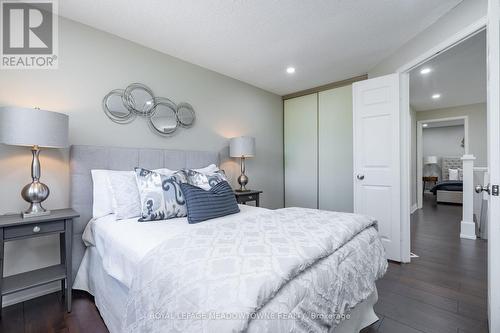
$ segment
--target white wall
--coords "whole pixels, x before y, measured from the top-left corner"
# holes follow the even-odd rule
[[[469,153],[474,155],[476,157],[475,166],[480,167],[487,167],[487,139],[486,135],[487,127],[486,104],[484,103],[470,105],[433,110],[416,112],[417,117],[417,121],[434,119],[447,118],[461,116],[467,116],[469,123],[469,131],[468,135],[469,139]]]
[[[70,143],[78,144],[222,151],[227,148],[229,137],[244,135],[256,136],[257,156],[247,162],[247,173],[250,179],[249,187],[264,190],[261,202],[264,207],[274,208],[283,207],[282,101],[280,97],[252,86],[141,46],[120,38],[65,19],[59,19],[59,70],[5,70],[0,72],[0,105],[11,105],[25,107],[38,107],[68,114],[70,118]],[[157,96],[168,97],[177,102],[186,101],[194,106],[198,120],[192,129],[182,129],[172,138],[159,137],[152,133],[143,119],[137,119],[129,125],[119,125],[108,120],[102,111],[101,100],[111,89],[122,88],[133,82],[140,82],[150,86]],[[0,213],[19,212],[28,205],[20,198],[20,188],[30,181],[30,153],[28,149],[0,145]],[[54,237],[9,243],[6,248],[5,273],[8,275],[57,263],[58,257],[58,246]],[[49,210],[68,206],[68,150],[46,150],[41,153],[42,179],[51,189],[51,194],[45,205]],[[222,164],[235,184],[239,166],[235,160]]]
[[[370,78],[393,73],[400,67],[404,65],[423,54],[455,34],[483,17],[487,15],[487,0],[465,0],[421,33],[409,41],[397,50],[390,56],[385,59],[367,73]]]

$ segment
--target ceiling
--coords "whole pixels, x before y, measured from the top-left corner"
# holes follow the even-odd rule
[[[484,31],[459,44],[451,49],[441,54],[410,72],[410,103],[416,111],[420,111],[445,108],[486,102],[487,94],[486,53],[486,32]],[[430,68],[432,71],[424,76],[419,72],[424,68]],[[439,94],[442,96],[438,99],[432,99],[432,94]]]
[[[282,95],[367,73],[373,67],[458,4],[462,0],[313,0],[309,1],[299,0],[142,0],[65,0],[58,3],[60,15],[110,33],[278,94]],[[289,65],[297,68],[294,75],[287,74],[285,70]]]

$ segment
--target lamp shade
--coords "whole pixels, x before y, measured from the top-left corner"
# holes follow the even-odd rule
[[[230,138],[230,157],[251,157],[255,156],[255,137],[241,136],[243,137]]]
[[[35,109],[12,107],[0,107],[0,143],[11,145],[26,146],[36,146],[52,148],[64,148],[69,146],[68,135],[68,116],[64,114],[43,110]]]
[[[436,156],[427,156],[425,157],[424,158],[424,164],[437,164],[438,162],[438,157]]]

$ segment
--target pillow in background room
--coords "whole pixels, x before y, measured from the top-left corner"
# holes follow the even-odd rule
[[[113,211],[117,220],[139,217],[141,214],[140,198],[134,171],[113,171],[108,173],[109,186],[112,200]]]
[[[210,173],[204,173],[191,169],[184,170],[187,176],[187,182],[192,185],[199,187],[207,191],[209,190],[219,183],[223,181],[228,181],[225,175],[222,171],[218,170],[214,172]]]
[[[448,169],[449,175],[449,180],[453,180],[455,181],[459,180],[459,170],[457,169]]]
[[[185,198],[186,198],[188,222],[192,224],[215,218],[237,213],[240,211],[233,191],[227,181],[222,181],[207,191],[187,183],[183,183],[180,185]]]
[[[187,211],[185,199],[179,184],[187,182],[187,177],[184,171],[178,171],[169,176],[159,173],[141,168],[136,168],[135,173],[140,199],[140,221],[151,221],[168,219],[187,216]]]

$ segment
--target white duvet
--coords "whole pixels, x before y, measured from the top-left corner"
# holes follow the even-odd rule
[[[335,328],[355,306],[375,292],[375,281],[384,274],[387,266],[384,250],[377,233],[375,220],[359,215],[297,208],[283,209],[274,211],[247,206],[240,206],[240,213],[191,225],[183,218],[154,222],[139,222],[135,219],[116,221],[113,215],[90,221],[84,233],[84,242],[96,248],[107,274],[121,282],[128,290],[126,309],[123,314],[121,332],[141,333],[186,332],[333,332]],[[216,319],[225,313],[228,317]]]
[[[375,227],[377,222],[367,216],[300,208],[287,208],[243,216],[232,215],[219,220],[211,220],[191,226],[186,232],[178,233],[149,252],[140,263],[131,284],[123,324],[123,332],[136,333],[191,332],[195,333],[258,332],[332,332],[352,308],[364,300],[375,291],[375,281],[384,274],[387,266],[384,249]]]
[[[111,276],[130,288],[133,277],[140,262],[147,253],[163,242],[187,231],[192,225],[188,224],[187,218],[176,218],[165,221],[147,222],[137,222],[138,218],[122,220],[116,220],[114,213],[100,218],[91,220],[87,225],[83,235],[83,239],[87,246],[95,246],[102,259],[105,271]],[[243,205],[239,205],[240,213],[234,215],[242,218],[267,210],[267,209]],[[223,219],[225,217],[211,220],[213,223]]]

